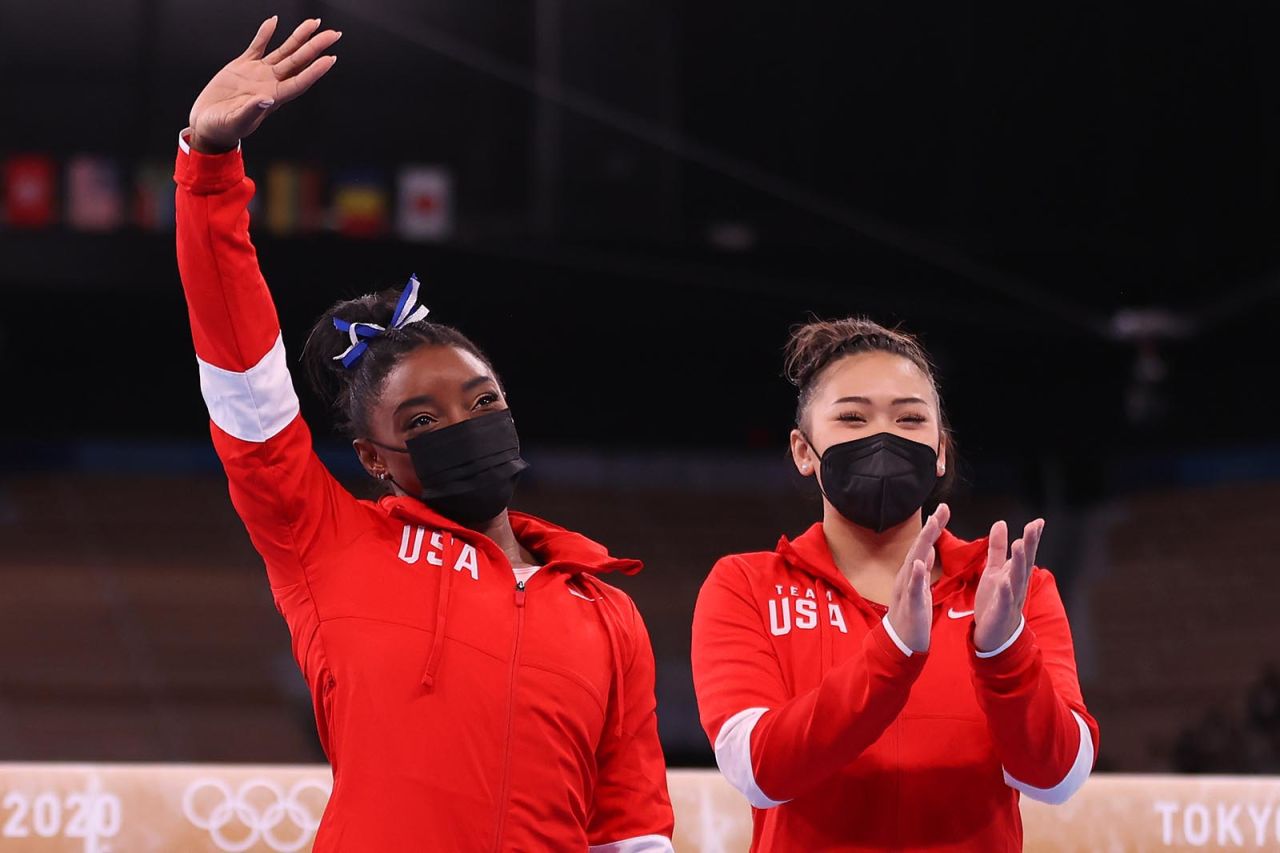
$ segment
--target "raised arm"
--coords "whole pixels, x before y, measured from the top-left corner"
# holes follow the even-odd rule
[[[277,315],[250,240],[247,208],[255,187],[246,177],[237,141],[255,130],[267,114],[303,92],[332,66],[332,59],[316,57],[337,39],[338,33],[316,33],[319,21],[305,21],[278,50],[264,54],[276,24],[274,17],[263,23],[247,51],[218,72],[198,97],[191,111],[191,128],[183,132],[175,168],[178,265],[187,302],[203,395],[211,417],[213,442],[227,472],[232,499],[268,569],[273,588],[297,583],[316,550],[340,528],[340,516],[355,509],[355,503],[315,457],[289,374]]]

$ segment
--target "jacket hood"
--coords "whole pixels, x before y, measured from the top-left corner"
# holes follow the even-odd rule
[[[634,559],[618,558],[611,555],[605,546],[583,535],[566,529],[532,515],[510,510],[508,514],[514,532],[519,542],[543,562],[544,567],[559,568],[596,575],[619,572],[625,575],[634,575],[643,568],[642,562]]]

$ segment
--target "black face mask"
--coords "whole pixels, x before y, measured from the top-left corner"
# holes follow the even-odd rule
[[[510,411],[504,410],[472,418],[407,440],[404,452],[408,452],[422,488],[420,499],[433,510],[462,525],[470,526],[493,519],[507,509],[513,496],[519,476],[529,465],[520,457],[518,437]]]
[[[880,533],[902,523],[921,508],[937,483],[937,452],[929,446],[889,433],[881,433],[831,446],[821,456],[821,489],[825,497],[840,514],[853,523]]]

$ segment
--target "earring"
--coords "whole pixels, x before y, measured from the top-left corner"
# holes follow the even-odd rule
[[[809,468],[809,464],[807,463],[803,463],[801,467],[802,472],[807,472]]]
[[[385,481],[389,476],[388,472],[384,471],[378,475],[378,479]]]

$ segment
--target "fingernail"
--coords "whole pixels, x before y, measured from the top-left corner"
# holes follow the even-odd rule
[[[265,109],[269,108],[274,105],[274,100],[266,100],[259,102],[258,107],[261,109]]]

